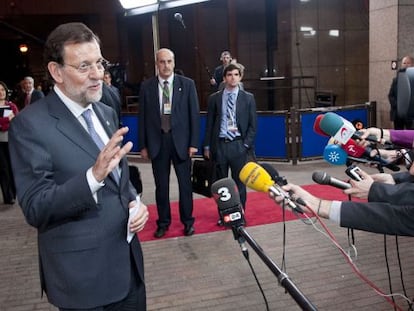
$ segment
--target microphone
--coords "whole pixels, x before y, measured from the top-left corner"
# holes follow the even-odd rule
[[[323,156],[324,160],[331,164],[336,165],[348,165],[347,161],[351,161],[373,165],[385,166],[387,168],[393,171],[398,171],[400,170],[399,166],[394,163],[390,163],[384,160],[384,159],[377,155],[373,157],[369,156],[370,150],[362,147],[357,144],[352,140],[348,143],[340,146],[339,144],[330,144],[326,145],[323,152]],[[354,147],[352,142],[356,145]]]
[[[335,144],[329,144],[327,145],[326,145],[323,152],[323,156],[324,160],[331,164],[336,165],[345,165],[347,162],[348,156],[346,152],[339,145]]]
[[[325,113],[318,124],[315,118],[314,127],[315,132],[319,133],[318,130],[332,137],[340,143],[343,144],[347,143],[349,139],[361,139],[361,133],[357,131],[352,123],[335,113],[331,112]],[[369,135],[365,140],[376,143],[380,143],[377,137],[373,135]],[[387,141],[383,143],[387,145],[392,145],[392,143]]]
[[[331,136],[340,143],[343,144],[347,142],[352,136],[356,131],[352,123],[344,119],[338,115],[332,112],[327,112],[322,117],[319,124],[321,131]]]
[[[369,147],[365,148],[357,144],[357,142],[351,138],[352,139],[349,139],[347,143],[346,143],[341,146],[349,156],[353,159],[364,159],[369,161],[373,164],[376,164],[387,167],[391,170],[395,171],[399,171],[399,167],[394,163],[388,161],[384,159],[379,155],[371,156],[371,152],[373,149]]]
[[[239,229],[242,229],[245,224],[244,211],[241,204],[238,189],[233,179],[229,178],[224,178],[218,180],[212,184],[211,189],[214,198],[217,204],[220,217],[224,225],[224,226],[232,228],[234,239],[238,241],[243,254],[247,260],[248,258],[248,251],[245,242],[245,238],[240,233]]]
[[[244,166],[240,172],[239,175],[240,180],[248,187],[254,190],[261,192],[269,192],[276,196],[282,196],[292,210],[301,213],[304,211],[292,201],[290,195],[286,192],[278,185],[273,181],[271,177],[265,169],[258,164],[254,162],[247,162]]]
[[[177,13],[174,14],[174,18],[181,23],[184,29],[186,29],[182,15],[182,14],[177,12]]]
[[[232,178],[224,178],[218,180],[211,185],[211,190],[213,197],[217,204],[220,218],[225,226],[230,227],[237,227],[245,225],[244,212],[240,201],[240,197],[237,186]]]
[[[325,172],[321,171],[317,171],[312,174],[312,177],[313,181],[319,184],[324,185],[329,185],[343,190],[346,189],[351,188],[351,184],[347,183],[336,178],[332,177]]]
[[[322,131],[320,127],[320,124],[321,120],[324,116],[324,114],[319,114],[315,119],[313,127],[314,132],[322,136],[329,136],[329,135]]]

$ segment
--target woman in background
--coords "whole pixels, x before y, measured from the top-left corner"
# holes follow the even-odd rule
[[[18,112],[18,109],[16,105],[8,100],[8,88],[4,82],[0,81],[0,184],[2,191],[3,199],[5,204],[14,204],[16,196],[16,189],[12,172],[9,152],[8,141],[8,132],[9,126],[11,121]]]

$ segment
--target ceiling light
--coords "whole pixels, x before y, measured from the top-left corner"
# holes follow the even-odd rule
[[[159,1],[157,0],[119,0],[121,4],[124,9],[130,9],[140,7],[142,7],[155,4]]]

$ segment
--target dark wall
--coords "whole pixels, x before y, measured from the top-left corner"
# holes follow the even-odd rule
[[[157,12],[160,46],[172,48],[176,56],[176,67],[195,80],[202,110],[206,109],[207,99],[211,92],[208,70],[212,72],[219,63],[220,52],[228,49],[246,68],[244,79],[246,89],[255,93],[259,110],[284,110],[294,106],[300,108],[313,107],[316,90],[326,90],[336,94],[336,104],[345,105],[368,101],[368,44],[369,40],[368,9],[360,0],[316,0],[307,2],[284,0],[213,0],[205,2]],[[141,81],[154,74],[154,59],[152,14],[126,16],[117,0],[85,0],[62,1],[59,6],[52,6],[48,0],[38,0],[29,3],[19,10],[11,9],[9,1],[0,0],[0,12],[6,12],[0,18],[43,40],[57,24],[70,21],[83,21],[99,35],[103,44],[103,56],[119,66],[120,79],[126,80],[124,95],[136,95]],[[0,45],[10,47],[10,52],[5,48],[7,55],[0,60],[1,71],[0,78],[6,80],[11,84],[17,83],[23,71],[32,72],[37,81],[46,77],[41,58],[42,45],[35,42],[26,60],[28,65],[23,69],[12,43],[4,39],[3,33],[11,32],[0,25]],[[312,37],[300,31],[300,26],[312,26],[316,33]],[[175,12],[180,12],[184,19],[186,30],[174,17]],[[259,79],[270,75],[286,78],[270,82]],[[339,29],[339,37],[329,36],[330,29]],[[27,37],[19,35],[12,42],[16,44]]]

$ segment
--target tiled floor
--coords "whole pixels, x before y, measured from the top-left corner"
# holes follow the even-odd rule
[[[148,310],[182,311],[187,310],[241,311],[266,310],[266,304],[249,266],[240,249],[239,243],[234,240],[232,232],[228,231],[153,241],[143,243],[145,262],[148,303]],[[376,293],[354,273],[351,267],[332,242],[311,226],[298,220],[282,223],[245,228],[270,259],[274,270],[284,266],[288,277],[318,310],[393,310],[392,306]],[[0,310],[57,310],[48,304],[46,298],[41,298],[38,277],[36,231],[26,224],[18,206],[9,207],[0,205],[0,281]],[[359,270],[385,292],[390,292],[384,253],[384,236],[380,235],[355,231],[355,240],[358,256],[355,262]],[[252,247],[248,246],[249,257],[268,303],[268,310],[301,310],[298,305],[279,283],[277,278]],[[345,178],[344,167],[332,167],[320,160],[293,165],[286,163],[276,163],[277,170],[291,182],[299,184],[310,184],[313,170],[322,170],[338,178]],[[412,238],[398,237],[398,243],[405,287],[408,296],[412,298],[414,294],[414,252]],[[396,237],[386,237],[387,252],[393,292],[403,292],[396,252]],[[151,166],[131,158],[139,166],[144,182],[144,202],[149,203],[155,202]],[[348,250],[348,230],[326,221],[341,246]],[[171,200],[177,200],[177,184],[172,170]],[[395,298],[402,310],[408,309],[402,298]]]

